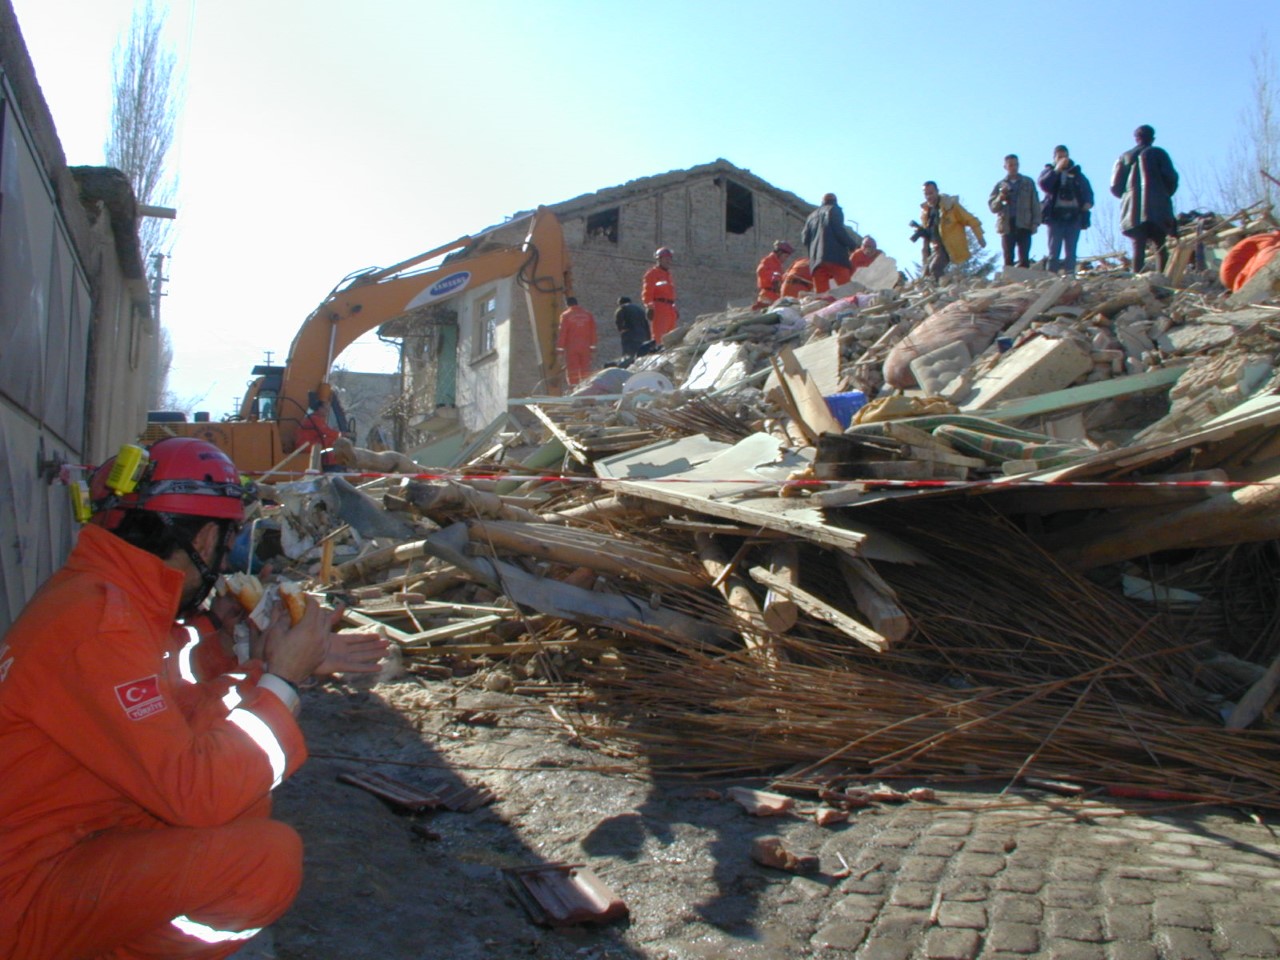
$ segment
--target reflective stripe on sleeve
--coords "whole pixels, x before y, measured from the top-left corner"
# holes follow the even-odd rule
[[[183,627],[189,636],[188,642],[184,645],[179,653],[178,660],[179,673],[182,680],[192,684],[197,682],[192,662],[195,649],[200,642],[199,632],[192,626]]]
[[[184,934],[206,943],[217,943],[246,940],[260,932],[261,928],[252,928],[240,931],[225,931],[216,929],[192,920],[185,916],[178,916],[172,920],[171,924]]]
[[[270,764],[273,776],[272,790],[281,784],[287,766],[285,754],[279,741],[267,723],[255,714],[241,708],[232,709],[227,719],[242,729],[265,754]]]

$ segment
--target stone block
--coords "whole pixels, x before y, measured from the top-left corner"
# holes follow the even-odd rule
[[[1073,339],[1052,340],[1045,338],[1036,338],[1005,355],[994,369],[974,382],[972,399],[963,406],[966,411],[989,409],[1005,401],[1037,395],[1068,387],[1091,370],[1093,365],[1091,354],[1087,348]]]

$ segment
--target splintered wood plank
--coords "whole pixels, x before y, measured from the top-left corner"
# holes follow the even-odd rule
[[[885,652],[891,645],[887,638],[810,593],[787,582],[764,567],[752,567],[748,573],[756,582],[793,600],[805,612],[835,627],[851,638],[878,652]]]
[[[585,466],[590,462],[586,452],[574,438],[558,424],[537,404],[530,403],[525,405],[547,428],[555,438],[561,442],[569,454]]]

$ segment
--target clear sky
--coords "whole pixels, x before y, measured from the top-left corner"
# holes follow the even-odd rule
[[[1011,0],[767,3],[750,0],[474,0],[464,3],[430,0],[156,0],[167,16],[187,86],[175,164],[180,176],[176,230],[163,317],[176,345],[170,388],[218,417],[230,409],[266,349],[281,360],[302,320],[345,275],[364,267],[393,263],[537,205],[722,157],[811,202],[834,190],[851,222],[906,264],[918,259],[906,223],[918,214],[921,182],[932,178],[980,217],[998,246],[986,199],[1011,151],[1034,178],[1057,143],[1066,143],[1100,193],[1100,222],[1114,205],[1105,188],[1115,155],[1131,146],[1134,126],[1149,123],[1183,175],[1180,209],[1203,206],[1252,95],[1252,53],[1280,34],[1280,0],[1043,3]],[[112,51],[131,20],[132,0],[12,0],[70,164],[100,164],[109,119]],[[351,348],[339,360],[352,369],[392,369],[393,350],[375,343]],[[1082,251],[1098,251],[1099,229],[1082,239]],[[1045,252],[1042,230],[1032,255]]]

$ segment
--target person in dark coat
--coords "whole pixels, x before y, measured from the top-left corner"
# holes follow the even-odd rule
[[[1092,209],[1095,201],[1093,188],[1079,166],[1070,157],[1067,146],[1059,145],[1054,150],[1052,163],[1046,164],[1038,179],[1039,186],[1044,195],[1042,203],[1042,219],[1048,229],[1049,257],[1049,270],[1056,272],[1064,270],[1069,274],[1075,274],[1077,259],[1077,248],[1080,232],[1090,226]]]
[[[618,299],[618,308],[615,312],[615,321],[620,337],[622,354],[626,357],[637,357],[652,351],[646,345],[650,340],[650,326],[644,308],[634,303],[629,297],[623,296]]]
[[[1167,240],[1170,235],[1176,236],[1177,227],[1172,200],[1179,183],[1178,175],[1166,151],[1153,145],[1155,131],[1151,126],[1143,124],[1134,131],[1135,147],[1119,156],[1112,171],[1111,194],[1121,200],[1121,229],[1134,243],[1133,269],[1135,273],[1143,270],[1147,241],[1153,242],[1157,249],[1158,268],[1164,272],[1168,259]]]
[[[822,205],[808,216],[802,234],[802,242],[808,251],[815,292],[822,293],[832,286],[847,283],[851,275],[849,258],[856,246],[856,242],[845,225],[843,213],[833,192],[824,196]]]

